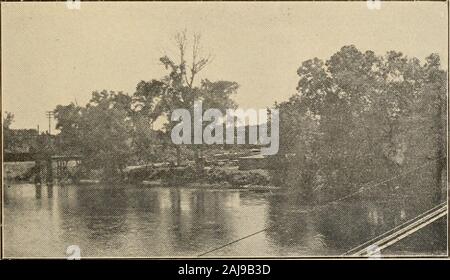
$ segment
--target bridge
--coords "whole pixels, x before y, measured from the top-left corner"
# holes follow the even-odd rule
[[[62,155],[46,153],[35,153],[29,152],[25,153],[13,152],[4,152],[3,155],[3,162],[26,162],[35,161],[35,166],[24,175],[28,178],[35,175],[35,183],[41,183],[43,178],[44,178],[47,183],[53,182],[53,171],[54,167],[53,163],[56,162],[56,168],[57,178],[60,179],[67,175],[71,175],[67,167],[69,161],[75,161],[78,166],[82,160],[82,156],[76,155]]]

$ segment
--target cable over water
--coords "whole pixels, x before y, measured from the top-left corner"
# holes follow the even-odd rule
[[[313,212],[319,210],[346,200],[350,198],[367,190],[372,189],[376,187],[392,181],[398,178],[402,177],[415,171],[421,169],[437,160],[435,159],[422,165],[401,173],[392,177],[379,182],[374,183],[375,180],[362,184],[359,189],[349,194],[327,203],[313,207],[311,209],[299,211],[299,213],[304,214]],[[257,231],[247,235],[239,238],[217,247],[197,255],[197,257],[201,257],[224,248],[261,233],[275,227],[273,226],[269,226]]]

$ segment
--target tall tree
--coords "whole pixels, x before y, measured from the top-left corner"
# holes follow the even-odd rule
[[[225,81],[212,81],[205,79],[197,81],[199,73],[211,62],[211,56],[203,56],[201,52],[200,35],[196,34],[193,36],[192,45],[189,53],[189,41],[187,38],[186,31],[177,34],[175,40],[178,53],[178,57],[162,56],[160,60],[169,73],[160,80],[142,81],[137,85],[135,96],[138,106],[138,111],[143,118],[147,118],[149,122],[153,122],[158,118],[163,116],[169,119],[173,111],[177,109],[187,109],[192,113],[195,101],[202,101],[204,111],[210,108],[215,108],[225,112],[226,109],[231,109],[237,107],[231,96],[236,93],[238,86],[237,82]],[[201,145],[191,145],[194,151],[194,159],[199,169],[201,169]],[[176,124],[172,122],[165,122],[166,138],[170,137],[170,132]],[[174,145],[178,155],[178,162],[180,162],[180,145]],[[188,53],[191,54],[188,60]],[[192,119],[192,123],[196,120]]]
[[[10,112],[5,112],[5,115],[3,116],[2,127],[4,143],[4,149],[8,149],[11,147],[12,143],[10,127],[14,121],[14,114]]]

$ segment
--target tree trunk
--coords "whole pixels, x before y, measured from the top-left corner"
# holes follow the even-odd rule
[[[445,161],[445,155],[443,139],[444,135],[444,128],[442,122],[442,103],[438,97],[437,111],[435,115],[434,120],[436,127],[436,158],[435,160],[436,162],[434,178],[434,202],[437,203],[442,200],[442,175],[446,164]]]
[[[177,145],[175,146],[176,150],[176,165],[179,166],[181,165],[181,151],[180,146]]]
[[[194,145],[194,159],[196,171],[200,174],[203,171],[203,167],[202,163],[200,147],[198,145]]]

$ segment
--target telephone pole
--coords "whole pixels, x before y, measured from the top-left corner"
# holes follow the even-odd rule
[[[48,116],[49,123],[49,127],[48,132],[50,136],[51,134],[51,120],[54,116],[54,112],[52,111],[47,111],[46,114],[47,118]]]

